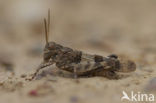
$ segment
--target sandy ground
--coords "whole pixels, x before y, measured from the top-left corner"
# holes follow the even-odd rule
[[[156,94],[156,54],[156,24],[155,20],[156,16],[155,9],[156,11],[156,1],[152,0],[117,0],[119,1],[111,0],[81,0],[77,1],[69,0],[40,1],[22,0],[21,1],[15,0],[11,2],[8,0],[0,2],[1,7],[0,10],[1,15],[0,16],[0,103],[122,103],[121,98],[123,96],[122,92],[124,91],[130,95],[131,91],[150,94],[151,93]],[[43,28],[43,19],[46,15],[46,11],[50,6],[52,13],[52,22],[50,40],[69,47],[80,50],[87,53],[94,54],[98,54],[105,56],[114,53],[124,58],[133,60],[137,64],[137,68],[135,72],[125,74],[126,76],[118,80],[110,80],[103,77],[81,78],[77,80],[70,78],[66,78],[58,76],[44,76],[40,80],[28,81],[24,79],[34,73],[38,65],[42,62],[43,56],[43,50],[45,43]],[[132,101],[124,100],[123,103],[133,103]]]

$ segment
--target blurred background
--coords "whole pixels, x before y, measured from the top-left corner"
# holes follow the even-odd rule
[[[98,54],[106,56],[112,53],[134,60],[139,66],[150,66],[155,65],[156,59],[156,18],[156,0],[0,0],[0,60],[1,68],[6,68],[6,65],[8,70],[14,71],[15,75],[18,76],[24,73],[33,73],[42,60],[43,49],[45,45],[45,38],[43,22],[43,18],[47,17],[48,7],[51,11],[51,23],[49,40],[54,41],[65,46],[84,51],[85,52],[93,54]]]

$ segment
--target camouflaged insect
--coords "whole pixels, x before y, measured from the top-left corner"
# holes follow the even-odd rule
[[[119,76],[115,73],[118,72],[130,72],[135,71],[136,67],[136,65],[133,61],[127,60],[119,60],[117,56],[113,54],[106,57],[101,56],[99,55],[95,55],[87,54],[81,51],[70,49],[72,48],[65,47],[61,45],[54,42],[48,42],[48,38],[50,22],[50,9],[48,12],[48,26],[45,18],[44,20],[45,28],[46,40],[46,44],[44,50],[44,60],[43,62],[36,71],[33,76],[32,78],[33,80],[41,68],[42,69],[45,67],[55,64],[59,69],[67,71],[73,73],[75,78],[83,76],[89,76],[87,77],[97,76],[102,76],[106,77],[110,79],[117,79],[118,77]]]

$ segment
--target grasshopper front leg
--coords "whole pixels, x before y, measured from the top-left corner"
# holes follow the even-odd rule
[[[35,72],[30,80],[33,80],[36,76],[40,70],[46,67],[54,64],[54,62],[49,62],[47,63],[41,63],[37,69],[36,68],[36,72]]]

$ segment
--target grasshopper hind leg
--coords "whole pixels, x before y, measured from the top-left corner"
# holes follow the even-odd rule
[[[119,75],[117,75],[114,71],[106,70],[102,70],[104,69],[100,70],[95,70],[87,72],[84,73],[79,76],[82,77],[99,77],[97,76],[101,77],[105,77],[109,79],[119,79]]]
[[[119,79],[119,75],[118,75],[113,71],[107,71],[106,70],[105,75],[102,75],[108,78],[109,79]]]
[[[109,79],[119,79],[119,75],[117,75],[115,71],[103,70],[102,71],[98,71],[94,73],[94,76],[100,76],[105,77]]]

